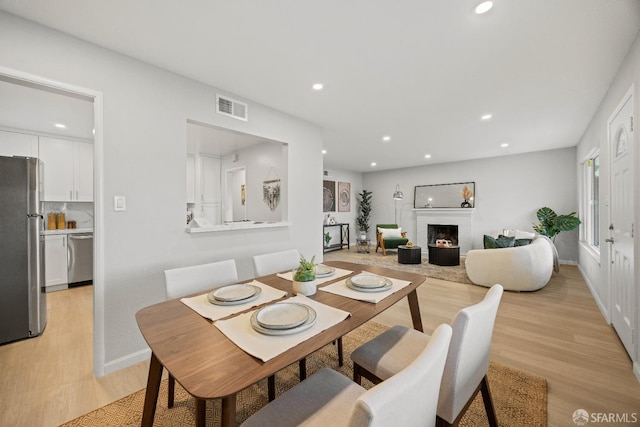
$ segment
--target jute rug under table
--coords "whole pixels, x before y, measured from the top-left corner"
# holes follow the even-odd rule
[[[496,363],[491,363],[488,377],[500,427],[543,427],[547,425],[547,384],[545,379]],[[143,389],[67,423],[62,426],[66,427],[140,426],[145,390]],[[307,370],[309,375],[326,366],[336,370],[351,378],[353,367],[349,355],[358,346],[384,331],[387,327],[373,322],[369,322],[344,337],[343,342],[345,358],[343,367],[338,367],[336,346],[330,344],[307,358]],[[195,426],[194,407],[194,399],[176,383],[175,406],[171,409],[167,409],[167,380],[162,381],[155,418],[154,426]],[[237,400],[237,424],[239,424],[267,403],[267,392],[266,379],[239,393]],[[460,423],[461,427],[479,427],[488,425],[480,393]],[[297,363],[276,374],[277,396],[299,382],[298,375],[298,367]],[[220,400],[207,401],[207,425],[220,425]],[[370,388],[371,384],[365,381],[364,386]]]

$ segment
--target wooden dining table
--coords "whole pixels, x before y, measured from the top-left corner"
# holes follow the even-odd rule
[[[396,279],[412,282],[377,303],[366,302],[318,290],[311,298],[321,303],[349,312],[349,317],[275,357],[265,362],[250,355],[238,347],[208,320],[177,299],[168,300],[139,310],[135,315],[140,331],[152,351],[141,426],[153,426],[163,367],[196,399],[196,426],[205,426],[205,402],[210,399],[221,399],[221,425],[227,427],[236,425],[236,393],[270,376],[359,327],[402,299],[407,296],[413,325],[416,330],[423,331],[416,289],[424,282],[425,276],[410,272],[336,261],[323,264],[354,272],[349,276],[343,277],[324,283],[321,287],[365,271]],[[292,282],[274,274],[257,278],[258,282],[292,293]],[[255,307],[244,311],[253,311]]]

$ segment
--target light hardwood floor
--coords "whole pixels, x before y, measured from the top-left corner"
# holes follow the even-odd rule
[[[492,360],[547,378],[549,387],[548,426],[572,426],[572,413],[581,407],[589,412],[640,414],[640,384],[633,374],[631,362],[611,327],[605,321],[575,266],[562,266],[560,274],[555,273],[546,288],[533,293],[505,293],[498,313],[492,347]],[[48,323],[44,334],[40,337],[0,346],[0,426],[56,426],[144,387],[149,364],[141,363],[98,379],[93,378],[92,370],[92,286],[86,286],[48,294]],[[486,292],[485,288],[433,279],[429,279],[418,290],[420,304],[425,331],[430,333],[439,323],[448,322],[459,309],[481,300]],[[410,325],[408,306],[404,300],[378,317],[376,321],[389,325],[398,324]],[[346,260],[347,251],[339,251],[339,256]],[[600,425],[632,425],[605,423]]]

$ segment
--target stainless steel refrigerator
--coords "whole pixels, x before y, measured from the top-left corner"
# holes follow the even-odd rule
[[[14,157],[0,157],[0,344],[38,335],[42,333],[46,324],[46,304],[44,262],[44,246],[42,204],[43,185],[42,162],[36,158]]]

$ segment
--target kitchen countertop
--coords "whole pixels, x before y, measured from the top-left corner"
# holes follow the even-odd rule
[[[43,235],[55,235],[83,233],[93,233],[93,228],[77,228],[75,229],[65,229],[45,230],[43,231]]]

